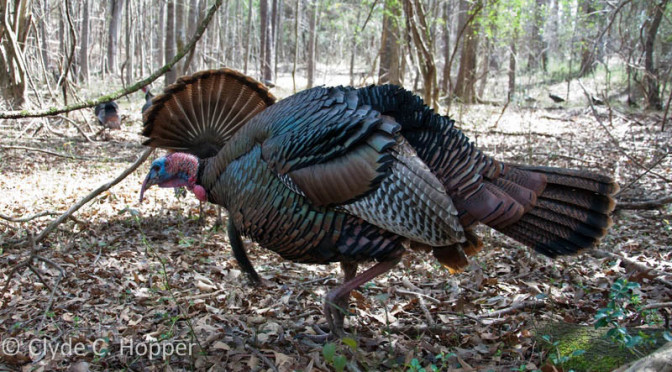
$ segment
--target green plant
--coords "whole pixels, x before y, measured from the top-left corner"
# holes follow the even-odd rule
[[[653,342],[650,338],[642,333],[635,335],[630,334],[626,327],[622,323],[622,321],[634,315],[639,315],[645,318],[649,317],[649,311],[642,309],[640,296],[634,291],[640,288],[639,283],[634,282],[630,282],[626,279],[620,278],[612,285],[609,296],[610,300],[605,308],[599,309],[595,316],[595,328],[607,327],[611,327],[606,334],[613,342],[626,347],[631,350],[645,341]]]
[[[562,367],[565,364],[571,359],[575,357],[579,357],[585,353],[585,350],[581,349],[572,351],[570,354],[566,355],[562,354],[559,347],[560,341],[554,341],[550,335],[543,335],[542,339],[551,346],[551,350],[548,356],[551,361],[554,365]]]
[[[328,343],[323,346],[322,353],[327,363],[331,364],[336,371],[339,372],[343,371],[347,363],[347,358],[343,355],[336,355],[336,345],[333,343]]]

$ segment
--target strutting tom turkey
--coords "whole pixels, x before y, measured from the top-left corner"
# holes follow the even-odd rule
[[[343,336],[343,313],[352,290],[396,266],[405,250],[429,247],[440,263],[452,271],[459,271],[483,245],[472,229],[478,224],[485,224],[549,257],[574,253],[595,246],[611,224],[612,197],[619,187],[611,178],[588,171],[509,164],[495,160],[478,150],[454,125],[453,120],[435,113],[418,97],[400,87],[388,85],[356,89],[349,87],[314,87],[277,102],[262,84],[237,72],[225,69],[200,72],[179,80],[153,99],[151,108],[144,114],[145,145],[167,149],[174,152],[154,161],[143,184],[140,199],[150,186],[186,187],[199,198],[225,207],[229,213],[229,230],[237,257],[244,255],[239,233],[288,260],[305,263],[341,262],[346,282],[326,295],[324,312],[332,333]],[[374,266],[357,274],[358,263],[375,260]],[[253,271],[245,256],[242,261]]]

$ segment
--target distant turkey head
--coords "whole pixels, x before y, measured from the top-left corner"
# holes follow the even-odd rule
[[[142,202],[145,191],[154,185],[165,188],[171,188],[184,187],[193,192],[200,201],[207,201],[207,194],[204,188],[196,183],[199,164],[199,160],[196,156],[185,153],[173,153],[153,161],[150,170],[143,183],[140,194],[140,202]]]

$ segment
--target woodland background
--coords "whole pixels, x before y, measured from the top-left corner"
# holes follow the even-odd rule
[[[666,0],[380,0],[370,1],[296,0],[108,0],[102,1],[0,0],[0,290],[0,336],[25,343],[16,355],[0,352],[0,368],[15,370],[192,369],[286,370],[433,370],[610,370],[644,355],[669,339],[672,293],[670,116],[672,53],[672,11]],[[340,281],[339,267],[290,264],[248,241],[251,258],[266,281],[262,288],[252,288],[237,268],[212,206],[201,212],[195,198],[178,198],[171,190],[152,190],[151,199],[138,206],[137,195],[151,154],[140,145],[142,87],[149,86],[155,94],[183,74],[226,65],[266,83],[279,98],[316,85],[400,84],[414,91],[439,112],[454,117],[463,131],[489,153],[505,161],[590,169],[613,175],[621,185],[614,227],[597,250],[551,262],[506,238],[483,229],[486,247],[465,272],[452,277],[427,256],[409,254],[399,268],[355,293],[348,323],[353,339],[321,346],[296,337],[322,320],[321,302],[326,290]],[[119,354],[121,339],[154,342],[188,340],[199,344],[197,355],[164,359]],[[25,342],[43,336],[52,342],[105,340],[107,353],[76,356],[45,352],[30,353]],[[114,98],[121,108],[123,130],[111,132],[111,140],[99,140],[92,107]],[[613,337],[603,338],[592,330],[602,318]]]

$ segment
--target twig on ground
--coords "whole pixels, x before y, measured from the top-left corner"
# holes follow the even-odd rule
[[[53,302],[54,295],[60,281],[65,274],[65,270],[59,265],[53,261],[45,257],[39,256],[38,253],[46,249],[45,248],[37,249],[36,241],[33,237],[32,233],[28,233],[28,239],[31,249],[29,257],[25,260],[14,266],[8,275],[5,285],[0,293],[0,298],[3,298],[1,308],[5,307],[7,300],[4,296],[8,289],[12,278],[17,271],[22,268],[28,267],[51,292],[50,300],[46,310],[45,311],[45,317],[48,310],[51,306]],[[34,260],[39,260],[55,268],[59,271],[59,276],[54,286],[50,286],[35,267],[32,264]]]
[[[612,141],[618,151],[625,156],[634,163],[634,164],[669,183],[672,183],[672,180],[649,169],[628,153],[620,146],[619,142],[613,135],[599,117],[598,113],[593,104],[591,96],[585,87],[582,83],[580,79],[576,79],[582,89],[584,94],[587,99],[588,103],[595,118],[598,123],[604,130]]]
[[[646,210],[655,209],[668,204],[672,203],[672,196],[668,196],[650,200],[637,201],[623,202],[617,202],[615,209],[618,210],[624,209],[625,210]]]
[[[516,311],[532,307],[539,308],[547,306],[547,303],[544,301],[533,300],[531,301],[525,301],[517,303],[509,307],[489,313],[485,314],[479,316],[480,319],[489,318],[497,318],[504,315],[507,315]]]
[[[655,309],[664,308],[672,308],[672,302],[665,302],[663,303],[655,303],[644,306],[640,309],[645,310]]]
[[[244,348],[250,351],[255,355],[258,357],[275,372],[278,372],[278,369],[275,364],[268,359],[262,352],[257,349],[246,343],[244,343]]]
[[[94,142],[79,126],[75,121],[63,115],[57,115],[57,117],[63,120],[68,122],[75,127],[80,134],[89,142]]]
[[[531,135],[536,136],[551,138],[562,140],[566,140],[566,138],[550,134],[537,132],[509,132],[489,130],[485,131],[471,130],[472,129],[461,128],[461,131],[468,133],[472,133],[480,135],[493,135],[516,136],[524,136],[526,137]]]
[[[654,168],[661,164],[662,162],[670,153],[668,150],[666,153],[660,156],[657,160],[653,162],[651,166],[638,176],[632,181],[627,185],[619,190],[615,195],[619,195],[619,194],[623,193],[623,191],[629,188],[637,182],[644,176],[650,172]],[[617,210],[618,208],[618,204],[616,208]]]
[[[85,157],[60,153],[48,150],[36,148],[22,146],[4,145],[0,145],[0,148],[5,149],[25,150],[28,151],[40,152],[60,157],[68,158],[76,160],[91,160],[87,157]]]
[[[396,290],[395,288],[395,292],[400,294],[409,295],[415,296],[419,298],[421,297],[425,298],[431,302],[435,304],[439,304],[443,303],[439,300],[430,296],[417,292],[409,291],[397,288]]]
[[[2,214],[0,214],[0,219],[3,219],[12,222],[27,222],[40,217],[47,216],[52,216],[57,215],[59,214],[55,212],[46,211],[39,213],[26,217],[13,217]]]
[[[124,179],[139,167],[150,155],[154,150],[154,148],[147,148],[132,165],[121,173],[118,177],[102,185],[96,189],[72,206],[63,214],[52,222],[35,238],[35,242],[39,242],[44,239],[47,235],[83,206],[85,205],[94,198],[103,192],[109,189]]]
[[[608,257],[611,258],[618,259],[635,269],[641,272],[647,273],[651,272],[657,276],[652,279],[657,281],[671,288],[672,288],[672,282],[669,281],[663,278],[667,274],[655,268],[652,268],[628,258],[614,253],[598,249],[590,250],[591,255],[598,258],[604,258]]]

